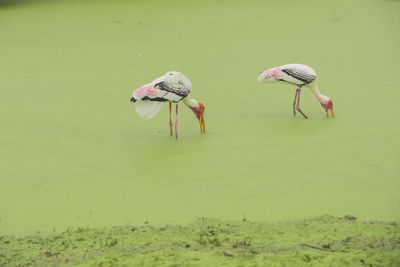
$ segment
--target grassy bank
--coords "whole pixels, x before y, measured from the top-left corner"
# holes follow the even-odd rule
[[[321,266],[321,264],[333,266],[400,266],[400,226],[396,223],[359,221],[353,216],[337,217],[326,215],[310,219],[272,223],[247,221],[244,217],[243,221],[223,221],[200,218],[194,223],[182,226],[178,225],[153,226],[147,223],[141,226],[128,226],[100,229],[91,229],[87,228],[69,229],[62,233],[43,237],[24,237],[0,236],[0,265],[13,266],[77,265],[120,266],[144,265],[151,266],[219,266],[223,265],[248,266],[303,266]]]

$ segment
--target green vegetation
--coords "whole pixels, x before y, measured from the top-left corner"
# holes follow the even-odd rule
[[[276,1],[256,0],[164,0],[132,1],[0,0],[0,206],[1,264],[58,264],[66,260],[70,263],[123,263],[145,262],[155,266],[177,262],[207,265],[228,264],[291,262],[373,265],[396,265],[398,226],[387,223],[366,223],[370,221],[400,221],[400,122],[399,117],[400,81],[398,74],[400,63],[400,2],[379,0]],[[206,135],[201,137],[198,123],[189,109],[180,107],[180,139],[170,138],[167,108],[151,121],[140,120],[129,100],[133,90],[170,70],[176,70],[185,74],[193,84],[193,97],[205,104]],[[260,70],[287,63],[304,63],[317,70],[321,92],[333,99],[336,117],[328,120],[317,100],[307,89],[302,92],[301,107],[310,119],[292,116],[292,103],[296,88],[281,84],[259,84],[256,80]],[[328,217],[302,221],[321,214],[351,214],[361,221],[357,222]],[[111,228],[117,225],[140,225],[147,220],[154,227]],[[202,221],[189,225],[197,217],[215,218],[220,221]],[[244,217],[252,222],[238,222]]]
[[[269,223],[242,221],[227,221],[211,220],[202,218],[187,226],[171,225],[156,227],[147,224],[138,227],[134,226],[116,227],[109,229],[92,229],[86,228],[70,229],[60,234],[43,237],[29,237],[21,238],[6,236],[0,237],[0,265],[13,266],[46,266],[66,265],[125,266],[219,266],[226,265],[249,266],[400,266],[400,226],[396,223],[368,222],[358,222],[355,217],[347,216],[340,218],[327,215],[300,221]]]

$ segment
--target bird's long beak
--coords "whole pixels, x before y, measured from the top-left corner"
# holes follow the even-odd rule
[[[205,133],[206,132],[205,125],[204,114],[205,113],[201,114],[199,120],[201,133]]]
[[[332,106],[326,109],[326,117],[329,117],[329,110],[330,112],[332,117],[334,117],[334,115],[333,106]]]
[[[332,100],[330,99],[326,105],[325,108],[326,112],[326,116],[329,117],[329,110],[330,112],[332,117],[334,117],[333,104]]]

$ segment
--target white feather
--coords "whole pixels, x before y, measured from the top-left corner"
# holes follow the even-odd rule
[[[148,120],[153,118],[157,113],[159,113],[163,106],[163,102],[153,101],[145,101],[143,102],[141,101],[136,103],[136,111],[139,115],[141,117]]]

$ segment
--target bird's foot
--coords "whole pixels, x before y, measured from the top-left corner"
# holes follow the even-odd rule
[[[297,112],[298,111],[303,115],[305,119],[308,119],[308,117],[304,114],[300,108],[297,108]]]

